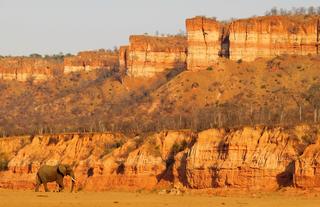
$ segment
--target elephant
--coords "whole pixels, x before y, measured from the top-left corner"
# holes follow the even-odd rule
[[[72,181],[71,190],[72,193],[74,186],[76,180],[74,174],[74,173],[70,165],[63,164],[59,164],[59,165],[52,166],[46,165],[41,166],[38,171],[36,177],[36,182],[35,191],[38,192],[39,190],[40,185],[43,184],[46,192],[49,192],[47,185],[48,182],[52,182],[56,181],[56,182],[59,186],[59,191],[62,191],[64,188],[63,180],[64,176],[70,176]]]

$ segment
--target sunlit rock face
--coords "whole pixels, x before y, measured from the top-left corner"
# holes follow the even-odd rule
[[[189,185],[193,188],[199,189],[204,188],[227,187],[253,188],[260,189],[275,189],[281,186],[287,186],[292,184],[292,179],[294,167],[293,160],[297,158],[298,153],[295,147],[298,143],[294,140],[291,140],[289,133],[280,129],[265,130],[264,128],[254,128],[249,127],[238,130],[229,132],[215,129],[204,131],[199,133],[197,141],[191,150],[187,158],[186,169],[186,173]]]
[[[221,50],[221,38],[223,30],[222,24],[215,20],[203,17],[194,17],[196,18],[187,19],[186,23],[188,42],[188,58],[187,60],[188,70],[194,70],[192,71],[200,70],[204,70],[211,66],[216,62],[219,57],[219,54]]]
[[[96,133],[43,135],[5,138],[0,139],[0,188],[33,189],[35,180],[35,175],[40,166],[44,164],[53,165],[64,163],[72,165],[77,179],[77,189],[96,191],[112,189],[157,189],[171,186],[195,189],[220,188],[237,188],[257,190],[275,190],[281,187],[316,188],[320,187],[319,176],[319,140],[318,127],[298,126],[290,129],[259,127],[247,127],[236,129],[210,129],[197,133],[190,130],[166,131],[151,134],[144,137],[128,137],[119,133]],[[310,143],[310,131],[314,134],[315,140],[314,144]]]
[[[296,187],[307,188],[318,188],[320,185],[320,158],[319,154],[320,150],[320,137],[318,137],[315,144],[308,146],[301,157],[295,161],[295,185]]]
[[[75,56],[65,57],[64,60],[64,73],[76,72],[81,71],[90,71],[98,69],[104,69],[111,70],[116,66],[118,65],[118,54],[114,52],[110,51],[101,50],[97,51],[86,51],[80,52]]]
[[[10,80],[25,81],[29,80],[40,81],[46,80],[52,78],[55,74],[62,73],[63,67],[63,63],[57,60],[46,58],[22,57],[4,57],[0,59],[0,79],[5,80]]]
[[[127,68],[127,75],[134,77],[151,77],[157,74],[165,71],[169,71],[174,69],[185,68],[187,55],[187,47],[186,38],[182,36],[164,37],[155,37],[140,35],[130,36],[130,46],[121,48],[119,58],[120,66]]]
[[[256,17],[237,20],[226,23],[219,22],[214,19],[203,17],[197,17],[186,20],[187,33],[188,37],[188,56],[187,60],[188,70],[204,70],[214,66],[218,61],[219,57],[225,57],[234,60],[254,61],[257,58],[272,58],[282,54],[297,55],[319,54],[320,30],[320,16],[266,16],[264,17]]]
[[[280,16],[272,16],[270,17],[261,17],[237,20],[231,23],[229,27],[230,53],[230,59],[235,60],[241,59],[247,61],[252,61],[259,57],[266,58],[271,58],[283,54],[291,54],[300,55],[317,54],[319,51],[319,33],[320,27],[319,20],[319,16],[294,17]]]

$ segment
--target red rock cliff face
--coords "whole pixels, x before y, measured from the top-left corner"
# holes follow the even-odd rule
[[[281,54],[293,54],[300,55],[317,54],[319,49],[319,17],[298,17],[276,16],[270,17],[262,17],[239,20],[232,22],[229,29],[230,47],[230,59],[235,60],[241,59],[247,61],[252,61],[259,57],[267,58],[274,57]]]
[[[18,138],[0,139],[1,156],[5,155],[9,162],[8,170],[0,172],[0,187],[11,188],[32,189],[36,170],[44,163],[53,165],[61,162],[73,164],[77,180],[77,188],[96,191],[111,189],[146,189],[161,188],[171,186],[197,189],[227,187],[231,188],[268,189],[277,189],[284,186],[294,186],[302,188],[320,187],[319,178],[319,163],[318,156],[319,140],[316,144],[310,145],[306,137],[310,136],[310,127],[297,127],[293,129],[282,129],[252,128],[248,127],[241,129],[228,131],[221,129],[209,129],[198,134],[190,131],[166,131],[154,134],[144,138],[140,137],[128,138],[123,135],[107,133],[97,134],[72,134],[52,135]]]
[[[114,66],[118,65],[118,55],[117,53],[101,50],[97,51],[87,51],[79,52],[78,55],[69,57],[65,57],[64,62],[64,73],[67,73],[81,71],[89,71],[99,69],[107,69],[111,70]]]
[[[187,60],[188,70],[204,70],[215,65],[219,56],[227,57],[233,60],[253,61],[257,58],[272,58],[280,54],[298,55],[319,54],[320,34],[320,16],[268,16],[266,17],[260,17],[236,20],[228,24],[224,24],[212,19],[201,17],[197,17],[186,20],[186,24],[188,37],[188,56]]]
[[[188,40],[188,61],[187,59],[188,70],[204,70],[211,66],[216,62],[219,57],[219,53],[221,50],[221,45],[222,25],[215,20],[203,17],[197,17],[186,20],[186,24]]]
[[[308,188],[316,188],[320,186],[320,138],[319,136],[316,142],[316,143],[311,145],[306,149],[301,157],[295,161],[295,184],[297,187]]]
[[[127,68],[128,51],[129,47],[127,46],[121,46],[119,50],[119,65],[121,70],[126,70]]]
[[[288,134],[278,129],[267,131],[263,129],[245,128],[244,129],[227,133],[223,130],[210,130],[200,133],[196,144],[193,146],[187,159],[187,174],[188,182],[192,188],[231,187],[229,186],[237,187],[271,189],[275,189],[282,185],[288,185],[292,184],[292,180],[293,166],[292,161],[296,159],[298,155],[297,149],[295,149],[295,141],[291,140]]]
[[[126,51],[126,56],[122,55],[125,53],[120,54],[120,64],[127,66],[127,75],[135,77],[151,77],[157,73],[161,72],[175,68],[184,68],[186,64],[187,50],[187,45],[185,37],[155,37],[139,35],[135,35],[130,37],[130,44]],[[123,58],[126,57],[126,62]]]
[[[56,73],[62,73],[63,67],[62,62],[50,59],[41,58],[19,57],[5,57],[0,59],[0,79],[5,80],[10,80],[25,81],[31,78],[37,81],[47,80],[52,77]]]

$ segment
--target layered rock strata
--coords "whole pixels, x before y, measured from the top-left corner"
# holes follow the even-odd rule
[[[187,176],[189,185],[193,188],[232,187],[258,188],[265,189],[275,189],[280,186],[285,186],[292,185],[293,166],[292,163],[297,157],[298,153],[295,147],[295,141],[290,139],[289,134],[278,129],[266,131],[264,128],[243,128],[245,129],[227,133],[223,130],[210,130],[200,133],[196,144],[193,146],[187,159]]]
[[[281,54],[298,55],[318,54],[319,50],[319,33],[320,27],[319,23],[320,17],[314,16],[298,17],[276,16],[272,16],[270,17],[261,17],[238,20],[231,23],[229,28],[230,50],[230,59],[235,60],[241,59],[247,61],[252,61],[259,57],[266,58],[271,58]]]
[[[186,38],[178,36],[172,37],[155,37],[139,35],[135,35],[130,37],[130,44],[126,49],[125,47],[121,50],[120,59],[120,65],[126,67],[128,75],[134,77],[149,77],[153,76],[158,73],[174,69],[184,68],[186,66],[187,50],[187,45]]]
[[[116,66],[118,65],[118,54],[114,52],[102,50],[97,50],[99,51],[86,51],[80,52],[75,56],[65,57],[64,60],[64,73],[76,72],[81,71],[90,71],[98,69],[102,69],[111,70]]]
[[[211,19],[203,17],[194,17],[196,18],[187,19],[186,23],[188,42],[188,58],[187,60],[188,70],[204,70],[211,66],[215,64],[215,63],[219,57],[219,54],[221,50],[221,38],[223,30],[222,24],[215,20],[216,19]]]
[[[296,187],[307,188],[319,188],[320,186],[320,138],[319,136],[316,142],[316,143],[312,144],[308,147],[307,147],[302,156],[298,157],[300,158],[295,161],[295,171],[294,182],[296,186]]]
[[[41,81],[46,80],[54,76],[55,74],[62,73],[63,67],[63,63],[59,61],[53,59],[25,57],[4,57],[0,59],[0,79],[5,80],[10,80],[25,81],[30,80]]]
[[[210,18],[200,17],[191,18],[186,20],[187,33],[188,37],[188,51],[187,66],[188,70],[204,70],[215,66],[219,57],[225,57],[234,60],[254,61],[257,58],[272,58],[282,54],[299,55],[319,54],[320,34],[320,16],[267,16],[265,17],[258,17],[236,20],[229,23],[222,23]]]
[[[252,127],[234,130],[212,129],[197,133],[189,131],[166,131],[143,137],[137,137],[129,138],[121,134],[104,133],[100,134],[71,134],[49,135],[30,137],[0,139],[0,154],[3,160],[8,159],[7,168],[1,168],[0,177],[0,187],[9,188],[30,189],[34,187],[35,174],[40,165],[45,164],[69,163],[73,165],[77,179],[77,188],[95,191],[113,189],[150,189],[167,187],[171,186],[196,189],[215,188],[238,188],[272,190],[287,186],[295,186],[301,188],[309,188],[320,187],[319,176],[319,137],[316,144],[310,144],[310,127],[298,127],[291,129]],[[318,130],[312,127],[313,131]],[[54,188],[54,184],[50,185]]]

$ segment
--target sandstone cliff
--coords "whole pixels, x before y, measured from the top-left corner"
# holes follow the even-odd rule
[[[186,63],[187,53],[187,45],[185,37],[155,37],[139,35],[135,35],[130,37],[130,44],[128,48],[121,51],[120,58],[120,64],[127,67],[127,74],[130,76],[137,77],[141,76],[148,77],[155,75],[157,73],[165,71],[169,69],[178,68],[184,68]],[[124,51],[126,51],[126,55],[124,55]]]
[[[41,164],[71,163],[74,167],[77,179],[77,188],[96,191],[111,189],[149,189],[173,186],[180,188],[190,188],[197,189],[227,187],[232,188],[260,189],[264,190],[269,189],[273,190],[286,186],[294,186],[302,188],[320,187],[319,178],[319,163],[318,159],[319,141],[315,144],[310,144],[310,133],[315,136],[314,140],[318,135],[317,128],[305,126],[292,129],[286,129],[276,128],[270,129],[263,127],[247,127],[235,130],[212,129],[197,133],[186,130],[182,131],[166,131],[143,137],[128,138],[121,134],[102,133],[92,134],[71,134],[49,135],[30,137],[0,139],[1,153],[6,155],[8,162],[8,170],[0,172],[0,187],[11,188],[32,189],[35,173]]]
[[[186,20],[186,24],[188,40],[188,58],[187,60],[188,70],[204,70],[213,65],[219,57],[219,54],[221,50],[221,46],[222,24],[215,20],[203,17],[197,17]]]
[[[283,54],[307,55],[310,54],[318,54],[320,25],[319,23],[320,17],[316,16],[297,17],[279,16],[272,16],[270,17],[261,17],[238,20],[231,23],[229,28],[230,48],[230,59],[235,60],[241,59],[247,61],[252,61],[259,57],[268,58]]]
[[[126,46],[121,46],[119,50],[119,64],[120,70],[126,70],[127,68],[128,51],[128,49],[130,47]]]
[[[5,57],[0,59],[0,79],[5,80],[10,80],[25,81],[32,78],[37,81],[46,80],[52,77],[56,73],[62,73],[63,67],[62,62],[56,60],[43,58],[19,57]]]
[[[236,20],[229,23],[222,23],[210,18],[198,17],[186,20],[186,24],[188,37],[188,56],[187,60],[188,70],[204,70],[215,65],[219,56],[229,58],[233,60],[253,61],[257,58],[272,58],[282,54],[297,55],[319,54],[320,34],[320,16],[267,16],[265,17],[256,17],[245,19]]]
[[[118,54],[113,52],[101,50],[97,51],[86,51],[80,52],[75,56],[65,57],[64,60],[64,73],[67,73],[81,71],[89,71],[99,69],[105,69],[109,70],[113,69],[114,66],[118,65]]]
[[[296,186],[296,187],[309,188],[315,188],[320,186],[320,139],[319,134],[315,144],[314,143],[307,147],[302,156],[298,157],[300,158],[295,161],[295,173],[294,182]]]

